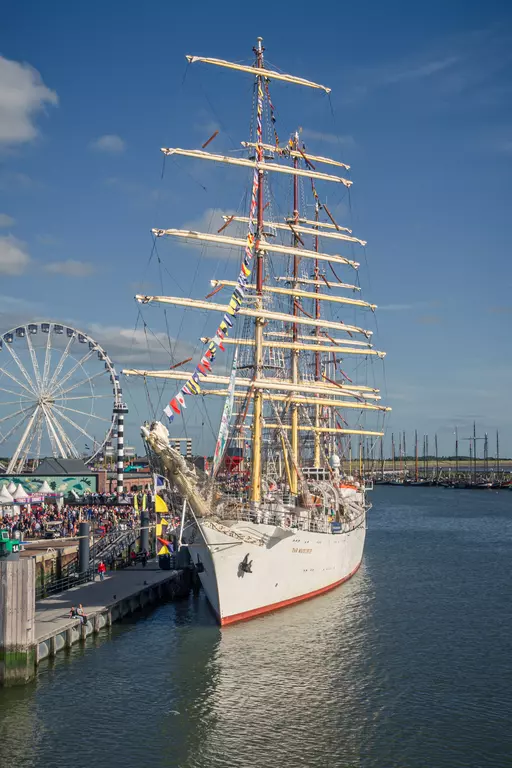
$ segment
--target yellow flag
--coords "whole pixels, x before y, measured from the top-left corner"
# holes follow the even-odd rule
[[[169,551],[168,547],[165,545],[163,545],[161,549],[158,551],[158,555],[163,555],[170,554]]]
[[[155,498],[155,512],[159,513],[163,513],[168,511],[168,508],[164,500],[158,495],[156,495]]]
[[[161,523],[157,523],[155,532],[157,537],[161,537],[162,535],[162,529],[163,527]]]
[[[167,525],[169,524],[167,520],[163,518],[161,518],[161,522],[160,520],[162,526]]]

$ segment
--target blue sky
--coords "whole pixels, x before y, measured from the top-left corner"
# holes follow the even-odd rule
[[[512,454],[510,333],[512,315],[509,219],[512,208],[512,10],[507,2],[364,2],[348,5],[327,0],[317,9],[309,3],[275,4],[262,10],[263,21],[256,23],[254,7],[237,2],[180,4],[156,1],[136,6],[109,0],[80,4],[56,1],[48,4],[18,1],[4,5],[0,45],[0,325],[6,330],[21,322],[50,316],[92,331],[120,367],[129,364],[151,367],[133,296],[139,286],[160,293],[156,259],[149,265],[152,226],[168,227],[208,221],[212,208],[235,209],[244,189],[232,172],[181,161],[162,174],[161,146],[199,147],[217,127],[221,130],[211,151],[225,151],[247,135],[251,99],[249,78],[212,68],[186,67],[186,52],[250,62],[255,36],[263,35],[268,61],[286,71],[332,86],[331,99],[274,83],[272,92],[282,136],[301,125],[311,150],[337,157],[352,164],[351,216],[356,233],[368,240],[369,276],[361,275],[368,298],[378,304],[379,347],[387,350],[385,386],[393,410],[387,429],[412,431],[439,433],[442,451],[451,450],[453,426],[468,434],[474,418],[480,432],[501,428],[503,451]],[[237,273],[215,255],[197,268],[196,251],[159,244],[165,292],[205,295],[210,277]],[[168,366],[161,312],[146,311],[153,363]],[[215,324],[211,314],[194,322],[187,317],[178,354],[187,352],[201,331]],[[139,387],[132,385],[134,402],[129,419],[129,442],[137,440],[137,424],[148,411]],[[212,439],[206,416],[190,417],[191,434],[207,449]],[[177,336],[183,313],[170,311],[171,336]],[[340,216],[349,214],[347,202],[332,198]],[[163,399],[175,393],[170,384]]]

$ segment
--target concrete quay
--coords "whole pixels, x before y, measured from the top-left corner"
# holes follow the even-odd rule
[[[164,571],[159,568],[156,561],[149,561],[145,568],[140,565],[130,567],[120,571],[114,571],[106,575],[104,581],[97,580],[35,603],[35,660],[36,664],[79,641],[85,641],[87,637],[106,627],[128,615],[148,606],[158,604],[165,600],[188,595],[191,584],[191,575],[189,569],[168,571]],[[86,624],[81,624],[80,619],[68,617],[71,607],[76,607],[81,603],[88,620]]]
[[[34,677],[37,665],[43,660],[98,632],[126,616],[146,607],[188,594],[193,582],[193,571],[189,566],[176,570],[160,570],[156,560],[150,560],[145,568],[141,564],[107,573],[103,581],[96,580],[35,602],[35,565],[33,557],[0,562],[0,686],[26,683]],[[69,618],[70,607],[81,604],[88,619],[87,624],[82,624],[79,618]]]

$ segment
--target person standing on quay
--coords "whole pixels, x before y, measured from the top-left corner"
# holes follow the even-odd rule
[[[106,566],[102,559],[98,566],[98,572],[100,577],[100,581],[104,580],[105,573],[106,571]]]

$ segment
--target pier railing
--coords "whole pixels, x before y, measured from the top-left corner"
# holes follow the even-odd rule
[[[140,535],[140,527],[129,529],[122,529],[118,527],[96,541],[91,548],[90,555],[92,561],[107,560],[112,560],[121,556],[124,551],[135,544]]]
[[[97,570],[97,566],[100,560],[104,560],[109,568],[123,568],[131,563],[125,552],[134,545],[140,535],[140,527],[128,529],[117,527],[111,531],[95,541],[90,549],[90,567],[80,574],[78,554],[61,569],[60,576],[56,578],[51,578],[36,587],[36,599],[41,599],[53,594],[62,592],[89,581],[93,581]]]
[[[140,534],[140,528],[129,529],[125,529],[118,526],[108,533],[93,541],[93,543],[90,548],[90,559],[93,564],[102,560],[112,560],[119,559],[124,551],[135,544]],[[78,572],[78,553],[74,558],[67,563],[62,569],[61,574],[61,578],[71,577]]]
[[[54,579],[36,587],[35,594],[36,600],[46,598],[54,594],[58,594],[83,584],[94,581],[96,573],[95,569],[91,568],[79,575],[77,572],[71,573],[59,579]]]

